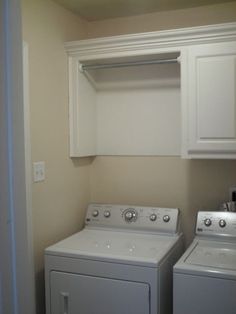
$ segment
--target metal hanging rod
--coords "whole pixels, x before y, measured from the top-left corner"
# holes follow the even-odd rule
[[[176,63],[180,61],[180,60],[179,56],[178,58],[166,59],[139,61],[135,61],[119,63],[114,63],[96,64],[87,65],[85,64],[80,64],[80,71],[83,72],[87,70],[105,69],[110,68],[117,68],[135,66],[147,65],[160,64],[165,64]]]

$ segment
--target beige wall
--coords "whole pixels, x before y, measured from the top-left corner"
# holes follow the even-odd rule
[[[222,23],[236,21],[236,1],[227,3],[215,5],[179,10],[148,14],[133,17],[119,18],[88,23],[88,37],[100,37],[132,33],[146,32],[153,31],[177,28]]]
[[[68,86],[67,59],[63,44],[68,40],[80,39],[85,37],[85,23],[77,17],[49,0],[22,0],[23,37],[29,46],[30,101],[32,161],[46,161],[46,181],[38,183],[33,183],[33,238],[35,260],[37,297],[37,313],[44,313],[43,305],[44,300],[43,263],[43,252],[45,247],[79,230],[83,226],[84,211],[90,198],[89,189],[89,169],[90,159],[70,160],[69,154],[68,140],[69,136],[68,115]]]

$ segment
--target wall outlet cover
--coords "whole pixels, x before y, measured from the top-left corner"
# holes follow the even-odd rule
[[[45,179],[45,162],[43,161],[39,161],[41,162],[34,162],[33,165],[33,176],[34,182],[38,182],[46,180]]]

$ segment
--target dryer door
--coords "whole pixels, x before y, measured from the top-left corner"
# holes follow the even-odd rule
[[[67,273],[53,271],[50,276],[51,296],[51,314],[132,314],[150,314],[149,295],[149,285],[145,283],[134,282],[89,276]]]

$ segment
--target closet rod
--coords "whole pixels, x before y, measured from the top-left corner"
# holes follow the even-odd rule
[[[80,71],[83,72],[87,70],[105,69],[110,68],[117,68],[133,66],[149,65],[156,64],[164,64],[175,63],[179,62],[179,58],[175,58],[171,59],[164,59],[144,61],[135,61],[120,63],[113,63],[107,64],[109,63],[101,64],[97,64],[85,65],[81,64],[80,67]]]

